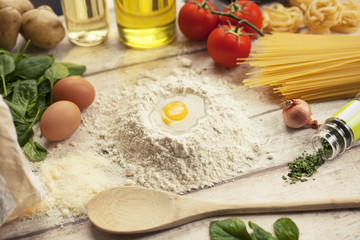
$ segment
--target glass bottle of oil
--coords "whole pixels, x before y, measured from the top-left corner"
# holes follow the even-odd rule
[[[114,0],[119,37],[121,41],[126,45],[134,48],[145,49],[157,47],[167,44],[175,38],[176,34],[176,5],[175,0]]]
[[[106,0],[61,0],[62,7],[63,13],[65,17],[66,24],[70,41],[77,45],[82,46],[93,46],[101,43],[107,38],[109,26],[107,8],[106,4]]]
[[[312,140],[313,146],[315,150],[324,149],[325,156],[322,157],[329,160],[334,158],[340,154],[344,153],[348,149],[352,147],[355,141],[357,141],[360,137],[360,98],[356,98],[358,99],[353,100],[348,103],[331,117],[326,120],[324,124],[321,125],[317,132],[313,135]]]

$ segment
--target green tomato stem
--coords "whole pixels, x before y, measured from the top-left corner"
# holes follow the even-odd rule
[[[241,22],[242,23],[250,27],[257,32],[260,36],[264,36],[263,32],[254,25],[245,19],[240,18],[234,15],[231,11],[228,13],[216,11],[213,9],[211,5],[206,2],[206,0],[202,0],[202,2],[201,3],[191,0],[188,1],[195,3],[199,8],[208,9],[209,9],[212,14],[220,15],[229,17]],[[237,10],[237,6],[240,6],[237,0],[235,4],[235,7]],[[244,3],[242,6],[247,3]],[[243,12],[245,12],[244,10]],[[238,27],[237,28],[238,30]]]

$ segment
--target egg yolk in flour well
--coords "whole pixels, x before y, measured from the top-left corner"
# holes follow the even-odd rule
[[[164,122],[165,123],[169,126],[175,126],[181,124],[186,118],[188,114],[188,110],[186,106],[183,102],[179,101],[175,101],[175,102],[170,103],[164,107],[164,108],[161,113],[161,117]]]
[[[182,134],[190,131],[194,126],[198,125],[200,119],[206,115],[206,109],[205,102],[203,98],[195,94],[182,94],[158,99],[158,100],[153,109],[149,115],[149,120],[153,127],[161,131],[169,133],[175,135]]]

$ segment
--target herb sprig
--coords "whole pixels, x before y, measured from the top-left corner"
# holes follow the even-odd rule
[[[0,48],[0,91],[11,112],[16,130],[18,142],[23,149],[25,154],[33,161],[42,161],[47,156],[47,150],[43,148],[40,144],[32,140],[34,133],[33,129],[34,124],[40,120],[43,113],[52,102],[52,91],[55,84],[58,80],[71,75],[82,75],[86,69],[86,66],[69,63],[55,63],[53,55],[43,56],[34,56],[25,54],[29,41],[21,52],[20,45],[16,54]]]

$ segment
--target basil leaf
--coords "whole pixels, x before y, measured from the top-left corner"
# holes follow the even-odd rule
[[[16,73],[15,75],[20,77],[24,79],[36,79],[43,75],[45,71],[45,70],[49,68],[53,62],[53,57],[51,56],[24,56],[24,57],[20,59],[16,68]]]
[[[294,222],[291,219],[287,218],[279,218],[274,224],[274,232],[276,236],[279,240],[298,240],[299,238],[299,232],[298,228]]]
[[[52,88],[58,80],[68,76],[69,74],[68,68],[62,64],[58,63],[55,63],[51,65],[51,67],[46,70],[44,74],[45,78],[46,78],[50,81],[51,85]]]
[[[41,161],[45,159],[47,155],[47,150],[43,148],[40,144],[29,139],[29,140],[25,145],[23,149],[25,154],[32,160],[35,161]]]
[[[13,58],[7,55],[0,55],[0,77],[2,81],[2,85],[4,96],[7,96],[8,94],[6,83],[6,79],[5,78],[7,75],[15,70],[15,63]],[[1,91],[0,93],[2,93]]]
[[[37,85],[35,80],[26,80],[22,81],[18,81],[16,85],[14,86],[12,100],[13,104],[17,105],[22,107],[22,116],[25,117],[27,116],[32,117],[36,114],[37,110],[37,104],[38,94]]]
[[[272,234],[266,231],[260,227],[256,224],[250,221],[248,223],[251,229],[253,229],[253,233],[252,234],[253,240],[278,240],[272,236]]]
[[[77,75],[81,75],[85,72],[86,68],[86,66],[85,65],[81,65],[65,62],[60,63],[67,67],[70,76]]]
[[[220,221],[215,221],[211,222],[210,227],[210,236],[211,240],[252,240],[252,239],[248,232],[247,232],[245,223],[241,220],[237,218],[232,218]]]

